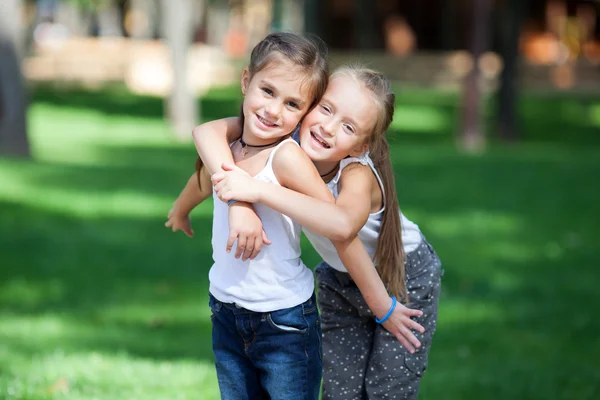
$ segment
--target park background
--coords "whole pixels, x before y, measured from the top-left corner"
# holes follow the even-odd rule
[[[598,269],[600,220],[600,2],[588,0],[120,0],[0,0],[0,399],[219,399],[211,346],[207,272],[211,265],[211,200],[200,206],[192,215],[194,239],[164,228],[166,214],[192,170],[196,154],[189,133],[197,123],[239,113],[239,74],[253,45],[271,30],[316,33],[329,45],[332,66],[356,59],[386,73],[393,80],[398,102],[390,136],[398,193],[403,212],[420,226],[441,257],[445,271],[438,326],[419,399],[509,399],[580,400],[600,398],[600,273]],[[305,240],[302,259],[312,268],[320,259]]]

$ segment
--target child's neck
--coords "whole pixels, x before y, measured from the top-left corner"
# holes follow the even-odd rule
[[[322,179],[327,183],[333,179],[337,173],[340,162],[338,161],[315,161],[314,164]]]

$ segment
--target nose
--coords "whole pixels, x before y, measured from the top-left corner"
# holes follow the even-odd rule
[[[271,117],[277,119],[279,118],[283,106],[280,101],[271,101],[265,108],[266,113]]]
[[[330,137],[334,136],[336,127],[336,123],[333,118],[331,118],[327,120],[322,122],[320,126],[321,128],[321,132],[324,136],[328,136]]]

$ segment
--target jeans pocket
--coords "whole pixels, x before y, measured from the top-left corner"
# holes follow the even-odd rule
[[[303,311],[304,309],[303,305],[299,305],[294,307],[267,313],[267,320],[271,327],[281,332],[290,333],[306,334],[309,329],[308,323]],[[316,306],[315,311],[316,313]]]
[[[211,310],[211,314],[210,316],[211,320],[214,318],[216,313],[217,313],[221,310],[222,304],[221,302],[217,300],[211,295],[209,297],[209,306]]]

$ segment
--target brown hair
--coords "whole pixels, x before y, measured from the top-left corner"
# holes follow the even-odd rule
[[[276,32],[268,35],[253,48],[248,66],[248,70],[250,79],[257,73],[273,65],[282,60],[286,60],[301,68],[306,75],[305,84],[309,85],[309,92],[312,99],[309,106],[306,110],[305,114],[319,101],[327,88],[329,73],[327,59],[327,48],[322,40],[315,36],[304,36],[288,32]],[[203,164],[199,156],[196,162],[196,171],[199,172]],[[243,129],[244,117],[242,112],[240,120]]]
[[[377,117],[368,139],[370,151],[370,156],[382,180],[384,201],[385,207],[382,218],[382,225],[375,254],[375,264],[380,275],[389,292],[400,300],[408,301],[408,296],[405,279],[405,254],[402,241],[400,213],[394,179],[394,175],[386,133],[393,119],[395,99],[389,80],[382,74],[367,68],[356,66],[346,66],[335,71],[332,76],[345,75],[352,77],[371,92],[374,103],[377,107]]]

